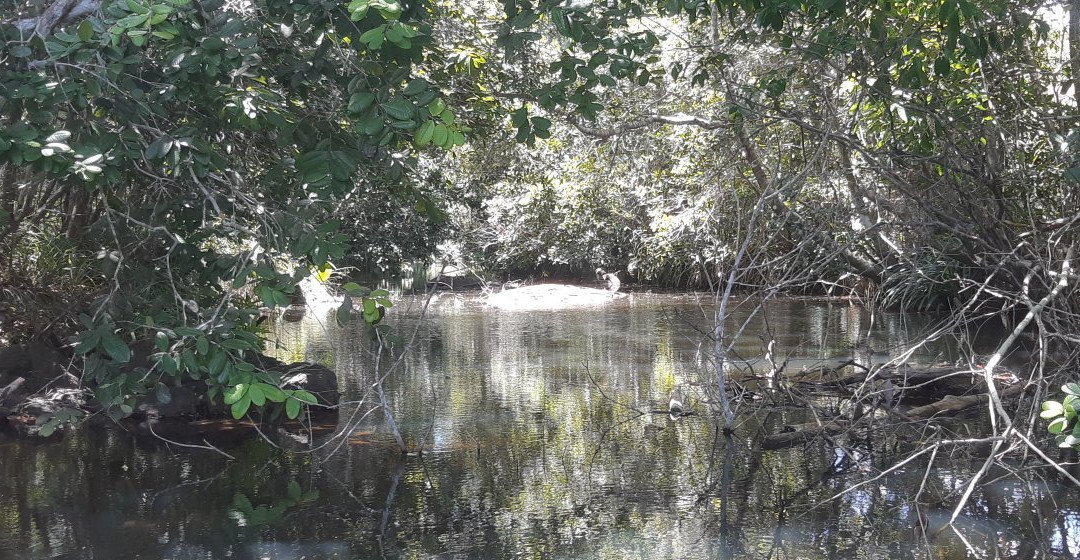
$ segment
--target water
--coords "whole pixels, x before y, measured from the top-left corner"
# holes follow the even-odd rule
[[[142,426],[84,429],[60,441],[0,440],[0,558],[807,558],[1064,558],[1080,556],[1079,493],[1040,470],[1003,478],[1004,467],[996,467],[952,528],[941,529],[971,474],[981,465],[977,449],[944,446],[930,469],[922,459],[881,475],[918,446],[919,433],[899,425],[865,442],[842,440],[849,453],[829,445],[763,451],[760,436],[783,424],[807,420],[806,408],[768,406],[758,398],[764,391],[746,376],[764,371],[764,341],[775,337],[776,360],[792,371],[826,360],[883,361],[930,326],[931,317],[870,314],[854,306],[808,302],[778,302],[753,317],[736,347],[738,426],[730,442],[717,429],[709,409],[709,314],[693,296],[636,296],[604,308],[543,313],[488,311],[470,298],[448,295],[433,304],[424,323],[417,323],[419,302],[401,302],[387,318],[390,328],[413,346],[381,361],[389,401],[411,453],[400,455],[371,389],[375,374],[369,336],[358,326],[341,329],[312,313],[302,323],[277,325],[277,356],[318,361],[337,369],[347,407],[336,422],[313,433],[266,434],[282,448],[274,447],[249,428],[229,422],[203,423],[197,436],[175,426],[157,425],[156,432],[230,453],[235,461],[213,451],[168,446]],[[956,340],[926,345],[911,361],[926,364],[957,360]],[[986,421],[970,416],[942,423],[943,437],[978,435]],[[674,419],[658,412],[678,388],[698,415]],[[750,314],[745,304],[736,319]]]

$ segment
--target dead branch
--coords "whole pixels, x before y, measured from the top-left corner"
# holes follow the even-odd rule
[[[588,127],[578,121],[571,122],[579,131],[588,136],[603,139],[607,139],[622,134],[654,125],[693,126],[708,130],[718,129],[729,126],[727,122],[709,119],[707,118],[680,113],[671,115],[649,115],[634,121],[608,128],[596,128]]]
[[[19,377],[13,381],[6,386],[0,389],[0,399],[1,401],[4,397],[18,389],[25,381],[25,378]]]
[[[103,0],[56,0],[47,7],[39,16],[17,20],[13,24],[20,32],[25,33],[33,32],[42,38],[49,36],[58,25],[65,25],[79,20],[86,16],[99,10]]]
[[[811,441],[820,436],[841,433],[853,423],[843,420],[834,420],[822,423],[815,422],[782,426],[780,433],[767,435],[763,443],[763,448],[772,450],[785,448]],[[911,421],[929,420],[939,415],[954,413],[976,406],[986,404],[990,399],[989,392],[964,396],[948,395],[940,400],[930,404],[910,409],[901,416]],[[1028,389],[1026,385],[1016,384],[1000,392],[1001,398],[1016,396]]]

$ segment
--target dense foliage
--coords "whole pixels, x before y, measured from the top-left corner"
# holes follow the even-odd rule
[[[409,145],[451,147],[464,142],[461,128],[436,85],[416,74],[431,37],[424,10],[379,0],[341,4],[279,0],[258,3],[190,0],[97,2],[63,0],[39,17],[30,5],[18,7],[29,18],[3,26],[5,44],[0,72],[0,216],[5,227],[0,242],[0,284],[10,308],[4,336],[14,339],[50,331],[78,330],[77,353],[86,357],[83,380],[97,387],[98,399],[117,414],[130,413],[134,394],[184,378],[205,379],[212,392],[277,385],[278,379],[253,367],[246,358],[262,346],[251,327],[259,304],[272,308],[287,305],[298,281],[315,270],[325,277],[332,259],[344,259],[348,240],[359,242],[355,250],[393,246],[398,237],[387,212],[435,212],[408,170],[416,164]],[[136,340],[157,341],[147,367],[133,367],[132,345]],[[343,230],[336,215],[383,226]],[[269,401],[285,400],[278,390],[265,390]],[[250,401],[265,402],[256,390]]]
[[[507,89],[530,92],[505,103],[518,140],[546,143],[544,151],[519,151],[514,162],[475,152],[461,165],[466,175],[492,165],[495,158],[516,173],[489,181],[489,207],[477,216],[481,264],[495,269],[553,262],[588,271],[592,262],[630,271],[646,282],[707,285],[708,276],[731,265],[738,241],[752,230],[745,220],[757,197],[770,196],[768,226],[756,231],[757,261],[814,271],[795,282],[805,286],[881,286],[882,304],[913,309],[954,305],[960,293],[988,280],[1009,292],[1023,286],[1031,263],[1045,258],[1048,243],[1059,260],[1075,236],[1068,219],[1077,201],[1073,150],[1075,121],[1068,54],[1059,49],[1064,28],[1041,3],[968,2],[898,3],[828,2],[782,3],[508,3],[507,46],[523,35],[557,43],[561,48],[535,48],[526,54],[535,70]],[[767,285],[778,279],[770,270],[760,270],[752,282]],[[567,124],[548,141],[550,119]],[[1045,275],[1037,280],[1044,294],[1052,283]]]

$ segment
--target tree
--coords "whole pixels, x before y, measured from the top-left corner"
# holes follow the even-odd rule
[[[84,380],[96,388],[96,398],[116,416],[130,412],[136,394],[190,377],[241,402],[293,399],[274,390],[280,380],[248,362],[262,344],[252,329],[258,303],[272,308],[287,305],[298,281],[315,270],[325,276],[332,260],[345,256],[347,236],[331,218],[339,201],[354,198],[371,204],[411,208],[420,194],[412,180],[416,149],[433,145],[446,149],[464,143],[463,130],[437,84],[417,75],[432,42],[426,4],[376,0],[345,4],[275,0],[246,3],[217,0],[55,0],[39,12],[29,3],[15,2],[17,18],[0,27],[5,40],[0,75],[0,284],[11,301],[58,301],[48,322],[22,314],[7,327],[5,335],[78,332],[76,352],[84,358]],[[66,266],[81,271],[69,294],[52,293],[50,278]],[[132,348],[145,352],[135,341],[155,341],[147,366],[134,368]],[[63,247],[69,262],[44,267],[48,246]]]

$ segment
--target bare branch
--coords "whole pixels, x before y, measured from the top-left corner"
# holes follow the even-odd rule
[[[26,18],[15,21],[13,25],[21,32],[26,33],[32,32],[44,38],[50,35],[57,26],[71,23],[79,20],[86,16],[99,10],[103,0],[56,0],[45,9],[39,17]]]
[[[570,121],[577,129],[588,136],[605,139],[658,124],[678,126],[694,126],[704,129],[711,130],[729,127],[729,123],[725,121],[715,120],[683,113],[669,115],[649,115],[634,121],[607,128],[595,128],[589,127],[576,120]]]

